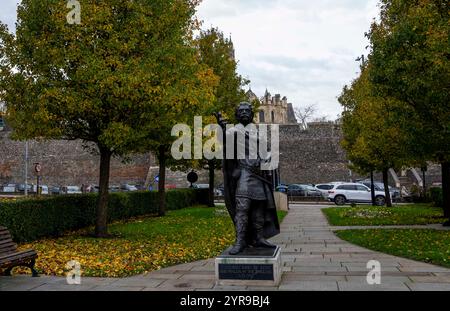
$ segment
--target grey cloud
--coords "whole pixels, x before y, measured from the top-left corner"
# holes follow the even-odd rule
[[[5,24],[8,25],[8,29],[13,32],[15,31],[16,13],[18,1],[16,0],[2,0],[2,5],[1,3],[2,8],[0,12],[0,21]]]
[[[276,66],[282,67],[290,71],[295,70],[308,70],[312,69],[325,70],[329,70],[331,67],[329,59],[322,58],[320,59],[306,58],[306,59],[290,57],[281,55],[268,55],[255,58],[257,61],[266,62]]]

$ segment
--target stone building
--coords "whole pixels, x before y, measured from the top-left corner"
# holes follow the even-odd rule
[[[273,98],[267,89],[265,94],[262,98],[258,98],[256,94],[250,89],[247,93],[247,96],[250,102],[257,100],[260,102],[260,106],[259,111],[255,113],[255,123],[280,124],[280,125],[287,124],[297,124],[294,112],[292,103],[288,103],[287,97],[285,95],[282,99],[280,94],[276,94]]]

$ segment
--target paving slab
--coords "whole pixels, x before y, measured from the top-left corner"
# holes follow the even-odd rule
[[[362,284],[358,282],[338,282],[338,285],[339,291],[410,291],[410,288],[403,283],[383,283],[379,285],[376,285]]]
[[[64,284],[66,285],[56,284],[44,284],[42,285],[31,289],[31,291],[88,291],[92,290],[97,286],[95,285],[72,285]]]
[[[165,282],[165,280],[159,279],[153,279],[141,276],[136,276],[138,277],[133,277],[123,278],[116,281],[109,285],[114,287],[119,286],[119,287],[124,286],[124,287],[128,286],[145,287],[156,287]]]
[[[90,289],[88,290],[91,291],[103,291],[107,292],[116,291],[126,291],[128,292],[143,291],[145,287],[143,286],[120,286],[109,285],[105,286],[97,286]]]
[[[450,291],[450,284],[446,283],[406,283],[407,286],[413,291]]]
[[[404,283],[411,282],[411,278],[406,276],[394,276],[381,274],[381,283],[384,284],[391,284]],[[363,275],[361,276],[346,276],[346,280],[350,283],[358,283],[361,285],[368,285],[366,279],[367,275]]]
[[[450,276],[413,276],[409,277],[412,282],[417,283],[450,283]]]
[[[160,285],[156,287],[161,290],[177,290],[177,289],[181,290],[188,289],[192,290],[198,288],[207,289],[211,289],[213,288],[215,284],[215,280],[199,280],[179,279],[177,280],[167,280],[160,284]]]
[[[331,282],[336,281],[347,281],[346,276],[344,275],[339,276],[331,275],[314,275],[306,274],[290,273],[292,274],[287,274],[283,276],[282,281],[283,284],[288,284],[294,282],[300,282],[321,281],[327,281]]]
[[[279,290],[286,291],[337,291],[338,289],[337,282],[335,281],[300,281],[298,282],[291,282],[284,284],[283,283],[279,286]]]

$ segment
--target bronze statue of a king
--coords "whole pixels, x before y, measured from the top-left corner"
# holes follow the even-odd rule
[[[223,130],[223,149],[224,155],[223,166],[225,203],[228,211],[234,223],[236,234],[236,242],[229,251],[229,255],[237,255],[249,247],[258,248],[277,248],[266,240],[278,234],[280,230],[273,193],[272,177],[273,171],[263,170],[261,165],[268,162],[267,156],[261,155],[259,148],[251,150],[260,145],[260,139],[267,139],[260,134],[258,128],[253,123],[254,114],[251,103],[243,102],[236,108],[236,118],[239,124],[227,129],[227,124],[219,112],[216,116],[218,123]],[[231,139],[234,151],[232,158],[226,150],[230,145],[226,143]]]

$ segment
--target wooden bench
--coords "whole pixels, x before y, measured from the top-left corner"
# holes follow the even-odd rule
[[[11,276],[11,271],[14,267],[21,266],[29,267],[32,272],[32,276],[35,277],[39,276],[37,272],[34,267],[37,256],[37,252],[33,250],[17,251],[17,244],[13,242],[11,235],[7,228],[0,226],[0,269],[6,269],[2,275]]]

